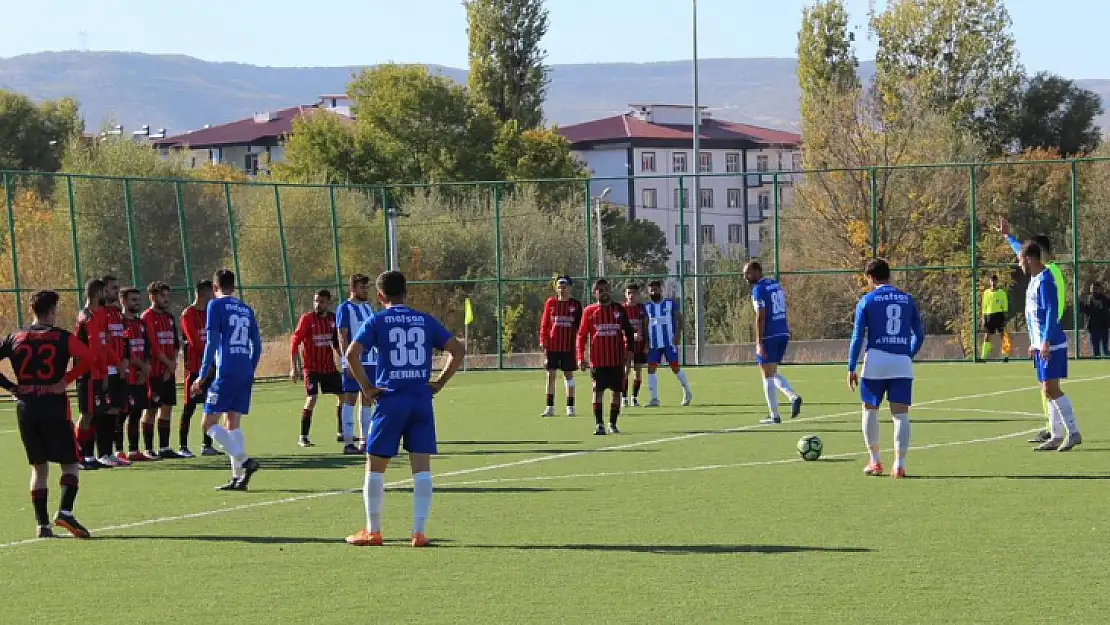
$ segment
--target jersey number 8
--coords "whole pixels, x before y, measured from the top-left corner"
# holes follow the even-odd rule
[[[899,335],[901,332],[902,318],[902,309],[900,305],[891,304],[886,307],[886,331],[887,335]]]
[[[425,364],[427,358],[425,344],[425,330],[421,327],[413,327],[407,328],[395,327],[389,330],[389,342],[394,345],[389,354],[391,363],[393,367],[420,366]]]

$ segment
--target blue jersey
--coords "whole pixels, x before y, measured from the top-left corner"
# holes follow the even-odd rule
[[[234,296],[222,296],[209,301],[206,310],[206,346],[200,372],[208,371],[210,366],[216,365],[216,379],[252,379],[261,356],[262,346],[259,328],[253,311],[250,307]]]
[[[336,330],[347,330],[347,341],[352,341],[363,325],[373,314],[373,310],[369,302],[357,302],[350,300],[346,300],[339,305],[336,310]],[[376,349],[369,349],[363,354],[362,361],[363,365],[374,365],[377,361],[378,353]],[[348,364],[344,354],[341,359],[342,367],[347,368]]]
[[[1051,350],[1067,349],[1067,340],[1058,317],[1059,295],[1058,285],[1051,271],[1046,268],[1037,275],[1032,277],[1027,288],[1025,313],[1031,345],[1038,349],[1043,343],[1048,342]]]
[[[921,349],[924,339],[924,326],[915,303],[911,296],[888,284],[884,283],[862,297],[856,308],[849,357],[849,371],[855,371],[866,335],[866,344],[870,360],[872,352],[880,353],[875,366],[890,371],[876,371],[875,378],[894,377],[912,377],[912,374],[894,374],[910,370],[912,360]],[[864,377],[869,377],[865,370]]]
[[[433,361],[433,349],[442,350],[453,336],[431,315],[400,305],[393,305],[371,315],[353,338],[367,350],[376,349],[380,356],[376,371],[375,386],[387,393],[406,393],[428,391]]]
[[[647,320],[647,332],[648,348],[652,350],[673,347],[677,329],[677,314],[679,310],[679,304],[674,299],[664,298],[657,302],[649,300],[643,305]]]
[[[763,339],[784,336],[788,337],[790,333],[787,320],[787,311],[785,294],[778,282],[769,278],[764,277],[753,285],[751,293],[753,305],[758,314],[759,309],[766,310],[762,331]]]

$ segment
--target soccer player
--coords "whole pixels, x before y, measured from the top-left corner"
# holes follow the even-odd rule
[[[55,326],[59,295],[52,291],[38,291],[31,296],[32,325],[9,335],[0,346],[0,361],[8,359],[17,375],[15,382],[0,373],[0,386],[15,396],[18,427],[31,470],[31,499],[36,520],[38,538],[53,538],[47,503],[49,462],[61,465],[61,501],[52,525],[64,528],[76,538],[90,538],[89,532],[73,515],[74,503],[78,492],[80,451],[71,420],[66,387],[86,371],[95,361],[95,357],[86,345],[73,335]],[[66,369],[72,357],[78,360],[67,374]]]
[[[1006,330],[1006,318],[1009,308],[1008,294],[1005,289],[999,288],[997,275],[990,275],[988,285],[982,296],[982,325],[985,336],[981,348],[981,360],[986,361],[989,357],[992,349],[991,340],[991,334],[998,334],[1000,338],[1000,349],[1004,362],[1008,362],[1010,351],[1010,338]]]
[[[1052,261],[1051,243],[1048,237],[1043,235],[1036,235],[1032,240],[1036,242],[1040,250],[1042,260],[1048,271],[1052,274],[1059,296],[1057,302],[1057,319],[1062,322],[1065,313],[1066,301],[1066,283],[1063,273],[1056,263]],[[1046,427],[1028,442],[1034,444],[1044,443],[1051,438],[1051,428],[1052,416],[1049,402],[1046,395],[1042,394],[1042,407],[1046,416]],[[996,229],[1004,237],[1019,260],[1022,249],[1022,244],[1010,234],[1008,220],[1002,216]]]
[[[566,398],[566,416],[575,416],[575,387],[574,372],[576,368],[574,344],[581,320],[583,308],[582,303],[571,297],[572,278],[563,274],[556,278],[555,285],[556,294],[546,300],[540,322],[539,344],[544,354],[546,377],[546,404],[541,416],[546,417],[554,416],[555,381],[557,371],[563,373]]]
[[[262,351],[261,335],[253,310],[235,296],[235,274],[226,268],[215,272],[214,282],[219,294],[207,304],[205,350],[200,372],[216,371],[209,384],[204,408],[203,429],[222,446],[230,459],[232,478],[228,483],[217,488],[222,491],[246,491],[253,475],[262,465],[246,453],[244,436],[241,427],[241,418],[249,413],[254,376]],[[199,395],[207,380],[197,379],[190,388],[193,395]]]
[[[113,439],[115,427],[112,423],[105,434],[105,410],[108,404],[107,389],[108,362],[107,315],[104,306],[104,282],[98,279],[91,279],[85,283],[85,307],[79,312],[75,333],[80,340],[90,347],[93,361],[89,370],[77,380],[78,409],[80,414],[78,433],[82,454],[81,468],[87,470],[115,467],[119,464],[106,458],[97,459],[95,452],[101,437],[106,435],[109,441]]]
[[[331,294],[326,288],[316,292],[313,302],[313,310],[302,315],[292,336],[290,350],[290,379],[298,380],[297,363],[300,349],[303,344],[303,376],[306,398],[301,415],[301,431],[298,443],[300,447],[313,447],[309,437],[313,412],[319,393],[339,396],[339,410],[343,405],[343,387],[341,378],[335,366],[335,355],[339,346],[335,316],[330,310]]]
[[[169,312],[170,287],[162,282],[151,282],[147,290],[151,306],[140,315],[145,326],[151,351],[151,370],[147,380],[148,392],[148,407],[141,424],[145,446],[145,454],[148,460],[181,458],[170,446],[172,408],[176,403],[176,379],[177,355],[180,348],[180,340],[174,316]],[[158,451],[154,451],[154,433],[156,420],[159,444]]]
[[[1063,299],[1054,276],[1044,262],[1044,252],[1035,239],[1024,244],[1019,259],[1022,269],[1031,278],[1027,288],[1025,312],[1030,341],[1029,352],[1033,359],[1038,381],[1048,404],[1050,417],[1049,438],[1033,449],[1037,451],[1069,451],[1082,442],[1072,405],[1060,388],[1060,381],[1067,378],[1067,338],[1059,321],[1058,310],[1059,301]]]
[[[648,376],[648,387],[651,397],[647,407],[660,407],[658,396],[658,383],[655,371],[660,363],[665,360],[676,376],[683,389],[682,406],[689,406],[693,397],[685,372],[681,370],[679,359],[675,346],[679,345],[684,320],[678,302],[671,298],[664,298],[661,281],[653,280],[648,284],[649,301],[644,304],[647,318],[648,346],[647,362]]]
[[[127,400],[125,375],[128,364],[125,347],[125,329],[122,310],[119,300],[120,287],[118,279],[112,275],[105,275],[100,279],[104,284],[104,307],[107,326],[107,348],[109,360],[107,372],[106,405],[103,419],[106,426],[111,420],[111,428],[105,428],[113,433],[113,444],[122,441]],[[119,467],[128,467],[131,463],[127,458],[109,453],[112,462]]]
[[[336,323],[340,353],[344,355],[341,360],[343,370],[342,377],[343,404],[340,410],[341,417],[340,422],[341,430],[337,438],[344,442],[343,454],[350,455],[363,453],[354,443],[355,402],[359,399],[359,388],[357,380],[351,371],[358,363],[352,365],[345,356],[351,341],[366,320],[374,313],[369,301],[369,278],[361,274],[353,274],[349,281],[349,298],[338,306],[336,312]],[[370,349],[362,352],[361,365],[369,379],[375,379],[374,368],[377,364],[378,354],[376,350]],[[372,415],[368,397],[361,397],[360,428],[364,444]]]
[[[369,378],[367,368],[353,366],[350,371],[357,380],[363,396],[376,400],[366,445],[367,465],[363,493],[368,525],[346,539],[347,543],[357,546],[375,546],[383,544],[380,521],[385,486],[384,475],[391,458],[397,454],[402,440],[413,475],[413,523],[411,533],[411,546],[419,547],[427,546],[426,523],[431,504],[433,489],[429,458],[437,452],[433,403],[433,395],[442,390],[458,369],[464,357],[464,347],[431,315],[406,307],[405,300],[407,290],[405,276],[396,270],[380,274],[376,281],[377,297],[383,308],[372,315],[353,337],[346,355],[348,362],[359,363],[365,351],[376,350],[383,355],[375,370],[376,378]],[[433,348],[449,354],[439,375],[432,380]]]
[[[595,435],[605,435],[603,412],[604,392],[610,389],[612,398],[610,406],[609,433],[618,434],[619,430],[617,423],[621,405],[621,395],[625,382],[625,372],[632,363],[634,355],[635,334],[623,307],[611,299],[609,282],[603,278],[594,281],[593,292],[596,302],[585,308],[577,336],[576,352],[579,367],[583,372],[590,368],[593,385],[593,409],[595,421]],[[589,360],[587,361],[585,351],[588,343],[589,349]]]
[[[760,262],[751,261],[744,268],[744,276],[752,288],[752,301],[756,312],[755,333],[756,360],[762,372],[764,396],[769,409],[769,416],[761,420],[761,424],[777,424],[782,422],[778,410],[778,391],[782,392],[791,402],[791,419],[796,418],[800,413],[803,399],[793,390],[788,382],[777,370],[785,355],[790,340],[785,294],[778,282],[764,276]]]
[[[633,348],[633,361],[625,376],[625,382],[622,392],[622,406],[639,406],[638,397],[642,381],[642,370],[647,361],[647,343],[646,343],[644,322],[646,314],[643,304],[639,302],[640,285],[632,282],[626,286],[624,308],[625,314],[633,329],[635,337]],[[631,398],[629,395],[629,377],[632,377],[632,389]]]
[[[863,473],[870,476],[881,476],[883,472],[880,455],[878,413],[884,398],[888,400],[894,424],[895,459],[891,476],[896,479],[905,477],[905,459],[910,443],[909,409],[912,402],[913,360],[924,343],[924,326],[913,298],[890,284],[890,266],[884,259],[874,259],[866,266],[865,274],[872,290],[861,298],[856,308],[848,361],[848,386],[853,391],[859,388],[863,405],[862,431],[870,457]],[[865,339],[867,350],[861,374],[855,373]]]
[[[207,303],[213,298],[213,282],[206,279],[197,282],[194,286],[194,301],[181,312],[182,333],[184,337],[183,353],[186,382],[184,389],[184,405],[179,425],[179,455],[185,458],[195,457],[188,445],[188,438],[191,422],[198,405],[203,404],[206,388],[202,385],[200,393],[193,395],[191,391],[193,384],[199,379],[207,379],[208,375],[201,375],[200,366],[205,349]],[[202,448],[201,454],[205,456],[219,455],[207,433],[203,432]]]
[[[126,375],[127,401],[123,414],[128,444],[127,453],[123,449],[123,442],[117,433],[117,458],[122,457],[132,462],[142,462],[150,459],[140,450],[140,422],[149,402],[147,386],[147,381],[151,368],[150,360],[151,342],[147,340],[147,328],[139,316],[142,306],[141,292],[137,289],[130,287],[121,291],[119,298],[124,309],[123,321],[125,328],[127,363]]]

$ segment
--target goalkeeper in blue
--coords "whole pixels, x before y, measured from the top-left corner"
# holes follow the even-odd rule
[[[760,262],[751,261],[744,268],[745,279],[752,287],[752,301],[756,313],[755,336],[756,361],[761,369],[765,399],[769,409],[769,416],[761,420],[761,424],[781,424],[778,408],[778,391],[782,392],[791,403],[791,418],[796,418],[801,411],[802,399],[777,370],[784,357],[789,343],[790,333],[787,318],[787,307],[784,291],[778,282],[764,276]]]
[[[382,546],[381,515],[385,486],[384,474],[392,458],[398,454],[402,441],[413,476],[413,520],[411,543],[414,548],[428,546],[425,527],[431,504],[433,489],[429,458],[438,451],[432,397],[443,388],[461,365],[464,355],[463,345],[431,315],[407,307],[404,302],[407,290],[405,276],[396,270],[378,275],[376,283],[377,297],[383,308],[369,317],[354,336],[346,352],[348,362],[358,363],[365,351],[376,349],[379,357],[374,380],[369,380],[365,367],[351,367],[350,372],[358,382],[364,401],[375,400],[366,443],[367,462],[363,492],[367,525],[347,538],[347,543],[356,546]],[[433,350],[445,351],[448,355],[442,370],[436,378],[432,378]]]
[[[896,479],[905,477],[904,463],[910,442],[910,429],[909,411],[912,401],[913,369],[912,362],[924,343],[924,326],[913,298],[890,284],[891,270],[886,260],[874,259],[866,266],[865,274],[873,290],[861,298],[856,308],[848,363],[848,387],[853,390],[859,388],[863,405],[862,426],[864,440],[870,456],[863,473],[870,476],[881,476],[883,472],[880,454],[878,412],[884,398],[888,401],[894,424],[895,459],[891,476]],[[867,349],[861,375],[856,370],[865,341]]]
[[[1049,411],[1049,438],[1033,450],[1038,451],[1069,451],[1082,442],[1071,402],[1060,389],[1060,381],[1067,378],[1067,340],[1058,316],[1059,301],[1062,296],[1056,279],[1046,263],[1047,254],[1037,241],[1031,240],[1022,247],[1019,259],[1022,269],[1031,278],[1026,293],[1025,313],[1030,342],[1029,350]]]

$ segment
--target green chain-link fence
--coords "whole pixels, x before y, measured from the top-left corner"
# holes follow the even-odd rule
[[[865,259],[882,254],[896,266],[895,280],[918,299],[930,337],[922,358],[929,360],[975,360],[980,293],[986,276],[997,274],[1009,290],[1015,355],[1024,356],[1024,283],[1011,250],[993,228],[1001,216],[1010,217],[1014,235],[1048,234],[1068,282],[1066,328],[1083,328],[1079,302],[1093,281],[1106,278],[1110,257],[1110,160],[1077,160],[886,167],[845,170],[701,175],[703,224],[713,228],[694,233],[694,208],[677,206],[693,185],[693,176],[369,187],[152,179],[0,171],[7,228],[0,243],[0,332],[27,322],[29,293],[46,287],[63,292],[62,320],[74,319],[83,280],[110,273],[141,288],[154,279],[171,284],[177,310],[188,304],[191,283],[226,265],[239,274],[243,297],[256,309],[268,347],[264,373],[271,376],[288,371],[287,335],[317,289],[328,288],[345,296],[347,276],[355,272],[374,275],[390,266],[392,248],[398,267],[410,277],[410,302],[439,316],[459,335],[464,335],[464,301],[470,298],[476,317],[468,329],[470,368],[521,368],[541,365],[537,337],[540,312],[557,273],[575,276],[575,297],[589,300],[588,284],[604,267],[618,295],[628,281],[665,280],[668,295],[681,299],[686,313],[683,357],[690,365],[750,362],[753,314],[740,267],[752,255],[785,286],[794,338],[789,356],[795,362],[843,362],[855,303],[864,290],[858,275]],[[598,258],[598,209],[656,221],[673,255],[666,266],[645,252],[655,241],[605,231],[604,261]],[[1085,333],[1072,334],[1072,357],[1086,356]],[[693,272],[694,236],[703,236],[701,272]],[[702,341],[700,359],[693,345],[700,316]],[[623,190],[600,201],[602,187]],[[693,310],[699,285],[703,294],[701,310]],[[689,245],[675,244],[685,232]]]

